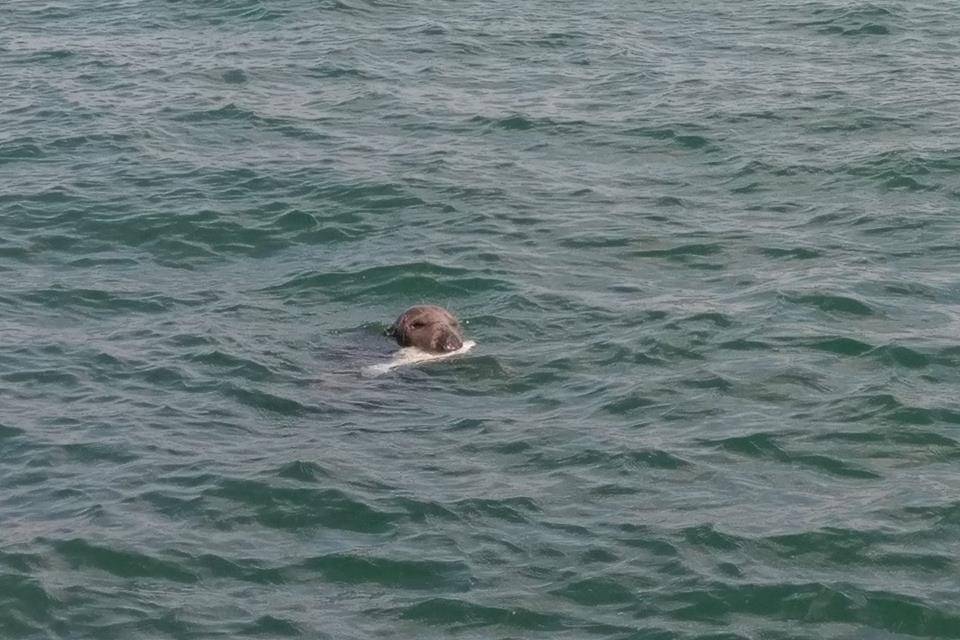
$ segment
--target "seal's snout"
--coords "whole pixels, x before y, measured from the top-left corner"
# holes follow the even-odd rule
[[[442,342],[442,351],[449,352],[459,350],[464,345],[462,340],[458,335],[450,334]]]

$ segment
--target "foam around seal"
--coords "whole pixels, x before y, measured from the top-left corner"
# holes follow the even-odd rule
[[[476,346],[476,342],[471,340],[465,340],[461,348],[454,351],[442,353],[433,353],[422,350],[416,347],[406,347],[398,350],[388,362],[367,366],[360,372],[367,377],[374,377],[382,375],[397,367],[441,360],[467,353]]]

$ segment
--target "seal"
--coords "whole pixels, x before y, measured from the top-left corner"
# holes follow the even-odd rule
[[[401,347],[417,347],[423,351],[435,353],[446,353],[460,350],[465,344],[459,321],[453,314],[441,307],[433,305],[418,305],[410,308],[400,315],[385,334],[394,338]]]

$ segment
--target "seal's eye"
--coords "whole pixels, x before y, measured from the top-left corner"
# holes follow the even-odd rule
[[[425,326],[425,322],[417,320],[411,323],[412,328],[421,328]]]

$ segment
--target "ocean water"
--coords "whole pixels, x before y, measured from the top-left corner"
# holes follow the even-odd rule
[[[10,1],[0,4],[0,520],[0,639],[375,638],[725,640],[960,638],[960,12],[947,1],[527,2],[325,0]],[[458,358],[361,375],[396,351],[382,332],[405,307],[422,301],[446,305],[460,316],[476,348]]]

